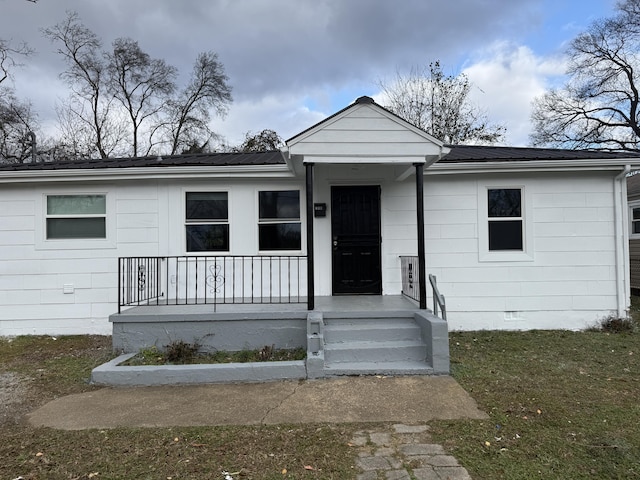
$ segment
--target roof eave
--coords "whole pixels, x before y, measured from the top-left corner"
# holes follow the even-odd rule
[[[548,171],[618,171],[628,165],[633,169],[640,168],[640,158],[617,158],[615,159],[585,159],[563,160],[533,160],[519,161],[475,162],[435,163],[426,170],[426,174],[444,174],[490,172],[495,173],[507,172]]]
[[[259,177],[294,177],[293,173],[285,163],[280,165],[264,165],[208,166],[144,167],[82,169],[44,170],[0,171],[0,183],[16,183],[37,182],[39,183],[81,180],[92,181],[130,179],[200,178],[204,177],[213,178],[219,177],[223,178],[252,176]]]

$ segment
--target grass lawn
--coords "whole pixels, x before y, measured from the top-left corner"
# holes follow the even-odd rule
[[[233,479],[354,479],[354,454],[348,443],[354,432],[365,427],[361,425],[298,425],[177,428],[123,428],[110,430],[62,431],[46,428],[32,428],[20,416],[58,396],[95,389],[87,383],[91,369],[112,357],[109,337],[73,336],[54,339],[50,337],[19,337],[11,341],[0,337],[0,375],[20,376],[26,388],[19,388],[0,410],[0,479],[10,480],[21,476],[24,480],[123,479],[175,480],[180,479],[224,479],[223,471],[231,472]]]
[[[491,418],[486,421],[456,421],[432,423],[434,437],[467,468],[474,479],[627,479],[640,478],[640,334],[608,334],[599,332],[533,331],[529,332],[491,332],[451,333],[450,340],[453,375]]]
[[[474,479],[579,479],[640,478],[640,334],[609,334],[598,332],[533,332],[451,333],[452,374],[490,416],[490,420],[431,421],[432,435],[467,468]],[[28,426],[20,416],[55,397],[96,388],[86,384],[91,368],[111,358],[110,337],[20,337],[11,341],[0,338],[0,376],[24,379],[0,411],[0,479],[122,479],[224,479],[223,471],[232,472],[234,479],[354,479],[355,450],[347,445],[355,431],[369,426],[347,424],[172,428],[129,428],[68,432]],[[305,470],[304,465],[311,465],[316,470]]]

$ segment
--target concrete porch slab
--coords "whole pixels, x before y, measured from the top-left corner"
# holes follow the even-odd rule
[[[249,314],[262,313],[268,314],[279,313],[295,317],[299,314],[308,312],[306,302],[300,303],[287,303],[286,300],[253,299],[253,303],[234,303],[202,304],[189,303],[176,305],[163,303],[125,307],[119,315],[120,317],[154,315],[161,317],[165,315],[204,314],[216,313],[224,318],[226,314],[241,316]],[[373,311],[377,312],[400,311],[414,311],[419,309],[417,303],[402,295],[347,295],[343,296],[315,296],[315,311],[326,312],[338,311],[343,312]]]
[[[352,377],[333,379],[246,384],[118,388],[106,388],[56,399],[30,414],[28,419],[32,425],[68,430],[141,426],[148,427],[296,423],[393,422],[409,424],[422,423],[435,419],[454,419],[459,418],[486,419],[487,415],[479,410],[475,402],[452,377],[444,376],[432,377],[420,376],[416,377]]]

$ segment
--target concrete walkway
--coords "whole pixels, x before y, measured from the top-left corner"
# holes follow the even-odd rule
[[[222,384],[193,386],[106,388],[56,399],[30,414],[28,419],[32,425],[68,430],[113,428],[123,426],[159,427],[244,424],[384,422],[378,429],[358,431],[349,443],[358,450],[356,462],[358,480],[472,480],[467,471],[439,445],[432,443],[426,423],[435,419],[454,419],[459,418],[484,419],[488,416],[478,409],[473,399],[451,377],[408,376],[404,377],[347,377],[332,379],[275,382],[256,384]]]
[[[232,384],[153,387],[107,388],[59,398],[43,406],[29,415],[30,424],[68,430],[95,428],[113,428],[121,426],[152,426],[156,427],[248,424],[378,422],[423,423],[434,419],[487,418],[485,414],[477,409],[475,402],[458,384],[453,378],[446,376],[407,376],[403,377],[346,377],[331,379],[274,382],[255,384]]]

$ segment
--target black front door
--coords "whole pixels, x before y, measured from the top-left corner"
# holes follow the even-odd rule
[[[380,186],[333,186],[331,192],[332,256],[333,294],[382,294],[381,263],[380,208]]]

